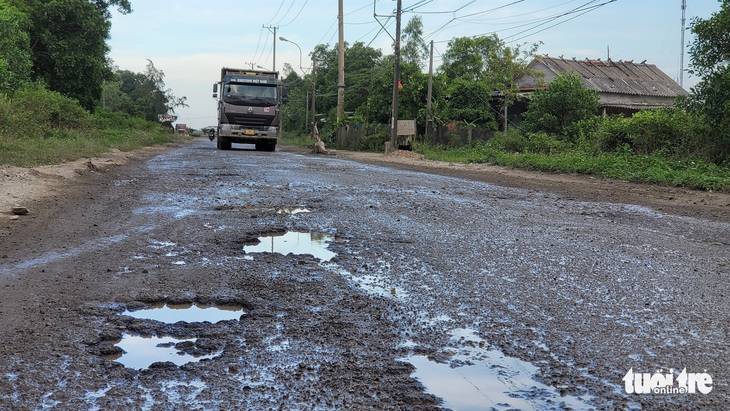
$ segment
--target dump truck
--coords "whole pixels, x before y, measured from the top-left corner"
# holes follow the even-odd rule
[[[231,150],[232,143],[243,144],[255,144],[256,150],[265,151],[274,151],[278,140],[281,120],[281,106],[286,100],[286,91],[280,80],[278,72],[230,68],[224,67],[221,71],[220,81],[215,83],[213,89],[213,97],[217,100],[218,110],[218,123],[216,133],[217,149],[222,150]]]

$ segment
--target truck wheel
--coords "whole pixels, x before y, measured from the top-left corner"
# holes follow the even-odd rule
[[[219,139],[217,141],[217,148],[220,150],[230,150],[232,145],[232,143],[228,141],[223,141]]]
[[[275,150],[276,144],[275,140],[274,142],[270,142],[266,144],[265,149],[265,151],[272,152],[276,151]]]

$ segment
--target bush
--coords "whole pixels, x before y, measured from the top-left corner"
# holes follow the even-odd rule
[[[619,116],[615,117],[603,117],[597,122],[595,133],[592,139],[600,150],[604,152],[612,152],[621,150],[625,147],[631,147],[632,142],[629,119]]]
[[[487,146],[504,152],[513,153],[521,153],[525,151],[528,145],[528,141],[526,137],[517,130],[510,129],[506,132],[496,134],[496,135],[487,142]]]
[[[89,129],[93,124],[91,114],[80,106],[76,100],[64,96],[57,92],[49,91],[38,85],[29,85],[15,93],[12,99],[7,102],[10,109],[10,134],[15,130],[22,132],[18,137],[48,137],[53,129]]]
[[[390,135],[389,131],[381,131],[374,134],[368,135],[363,138],[360,143],[356,149],[360,151],[381,152],[384,150],[385,144],[386,141],[390,141]]]
[[[593,117],[599,108],[599,98],[598,93],[585,87],[580,76],[575,73],[567,73],[556,77],[550,84],[548,90],[538,90],[533,93],[531,102],[521,126],[523,130],[531,132],[545,132],[556,135],[562,138],[571,140],[577,136],[570,133],[572,127],[576,122]]]
[[[545,133],[530,133],[526,135],[525,150],[530,153],[543,154],[551,154],[565,151],[571,145],[559,139],[556,136]]]
[[[650,154],[658,151],[662,151],[672,155],[688,152],[691,145],[693,129],[694,118],[686,112],[676,109],[660,109],[656,110],[646,110],[635,114],[629,121],[633,149],[638,154]]]

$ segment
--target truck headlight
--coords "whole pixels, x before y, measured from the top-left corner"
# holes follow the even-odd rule
[[[270,126],[268,129],[268,133],[275,136],[278,135],[278,128],[274,126]]]

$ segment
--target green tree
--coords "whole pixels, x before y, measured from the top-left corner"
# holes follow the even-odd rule
[[[175,97],[171,89],[166,89],[164,81],[164,72],[156,68],[153,62],[149,60],[144,73],[137,73],[127,70],[121,70],[116,72],[110,81],[105,84],[102,98],[99,102],[106,110],[123,112],[132,116],[141,117],[151,121],[158,121],[158,115],[172,113],[176,107],[187,107],[187,97]]]
[[[32,63],[31,58],[29,37],[26,31],[28,23],[27,16],[4,0],[0,0],[0,94],[11,94],[30,79]]]
[[[490,106],[490,102],[492,91],[484,82],[472,81],[457,78],[449,82],[447,90],[448,96],[443,108],[440,112],[440,116],[447,120],[461,121],[485,130],[496,130],[498,126],[495,115]]]
[[[688,100],[688,106],[691,111],[703,116],[709,124],[713,127],[714,131],[706,156],[713,161],[723,163],[730,161],[730,104],[728,98],[730,94],[730,31],[730,0],[722,0],[721,9],[707,19],[694,19],[691,25],[691,30],[696,36],[691,48],[690,53],[692,62],[690,72],[703,77],[700,83],[691,89],[692,93]]]
[[[127,14],[132,12],[131,2],[128,0],[91,0],[102,12],[106,18],[110,18],[111,15],[108,9],[112,6],[117,6],[117,11],[123,14]]]
[[[372,77],[373,73],[382,62],[382,52],[366,45],[361,42],[356,42],[351,47],[347,47],[345,51],[345,82],[346,86],[345,95],[345,110],[349,112],[353,112],[366,103],[370,88],[372,84]]]
[[[31,46],[32,78],[44,84],[50,89],[76,99],[86,108],[91,110],[101,96],[102,83],[111,77],[111,70],[107,67],[105,57],[109,50],[106,43],[111,25],[108,8],[114,6],[122,13],[131,13],[131,4],[129,0],[7,0],[29,16],[30,24],[28,30]]]
[[[446,120],[466,120],[467,117],[491,129],[491,120],[497,121],[492,113],[496,112],[501,113],[504,106],[509,106],[517,97],[519,91],[515,79],[524,74],[539,75],[528,69],[529,58],[537,51],[538,44],[534,44],[527,50],[523,50],[521,46],[509,47],[495,35],[472,38],[462,37],[453,39],[449,42],[447,51],[443,54],[443,63],[439,70],[449,85],[445,93],[452,98],[444,104],[444,109],[440,114]],[[502,97],[493,103],[497,107],[494,111],[490,106],[491,94],[497,93]],[[477,114],[480,110],[485,113],[479,119]],[[465,118],[450,118],[454,114]],[[463,98],[466,91],[467,98]]]
[[[568,73],[556,77],[546,90],[538,90],[533,93],[525,118],[521,126],[522,130],[530,132],[544,132],[553,134],[563,137],[571,137],[570,126],[581,120],[585,120],[596,115],[599,107],[599,96],[595,91],[587,89],[583,84],[581,77],[575,73]]]
[[[404,62],[406,62],[417,65],[420,69],[424,67],[424,61],[429,55],[429,51],[423,39],[423,24],[420,16],[414,16],[409,21],[402,33],[401,38],[402,47],[401,48],[401,56]]]

